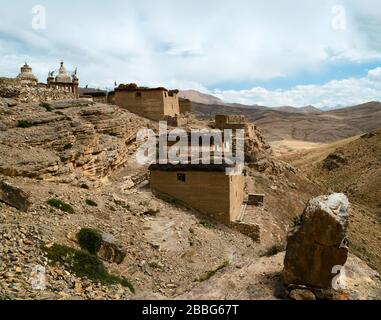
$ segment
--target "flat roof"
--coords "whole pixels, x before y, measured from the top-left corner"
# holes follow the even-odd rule
[[[176,89],[172,90],[168,90],[167,88],[163,87],[157,87],[153,88],[145,87],[137,87],[126,85],[120,85],[119,87],[115,88],[115,91],[127,91],[131,92],[140,91],[165,91],[171,93],[177,93],[180,91]]]
[[[171,172],[180,171],[184,171],[182,172],[190,171],[194,171],[215,172],[225,172],[227,167],[228,168],[234,168],[234,165],[229,165],[225,163],[223,164],[178,164],[174,165],[170,164],[153,164],[149,166],[149,170],[152,171],[173,171]]]

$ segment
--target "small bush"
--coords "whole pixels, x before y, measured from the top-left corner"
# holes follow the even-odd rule
[[[63,149],[66,150],[70,149],[74,146],[70,143],[68,143],[64,145]]]
[[[224,263],[219,266],[215,269],[211,270],[207,272],[203,275],[197,278],[195,281],[201,282],[205,281],[209,279],[213,276],[219,271],[223,269],[228,266],[229,266],[229,261],[225,261]]]
[[[216,227],[215,224],[209,221],[205,220],[201,220],[199,223],[206,228],[211,229],[215,228]]]
[[[111,136],[116,137],[119,135],[117,133],[113,132],[112,132],[108,134]]]
[[[108,272],[102,261],[97,257],[85,251],[79,250],[63,245],[54,244],[50,247],[43,247],[47,257],[54,264],[58,263],[65,267],[70,272],[81,278],[85,277],[93,281],[99,282],[103,284],[120,284],[125,287],[128,287],[133,294],[135,291],[133,285],[125,278],[110,274]]]
[[[99,206],[98,205],[96,202],[90,199],[86,199],[86,201],[85,201],[87,205],[95,207]]]
[[[18,120],[17,125],[17,127],[22,128],[28,128],[33,126],[33,125],[30,121],[26,120]]]
[[[88,228],[82,228],[78,233],[76,237],[81,248],[88,251],[88,252],[92,254],[96,254],[99,250],[101,246],[102,241],[102,237],[101,233],[97,230]]]
[[[66,212],[72,214],[75,212],[72,206],[68,204],[61,200],[53,198],[54,199],[49,199],[46,203],[53,207],[54,207],[64,212]]]
[[[53,110],[50,104],[45,102],[44,103],[40,103],[40,104],[39,106],[46,109],[46,111],[50,112],[53,111]]]
[[[144,215],[153,216],[153,217],[157,216],[157,214],[161,211],[158,209],[150,209],[146,211],[142,214]]]

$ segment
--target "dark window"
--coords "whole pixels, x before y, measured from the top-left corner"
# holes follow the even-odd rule
[[[164,91],[164,96],[167,97],[167,93],[165,92]]]
[[[180,181],[185,182],[186,180],[186,175],[182,173],[178,173],[177,176],[177,180]]]
[[[142,95],[142,93],[140,92],[136,92],[136,97],[141,97]]]

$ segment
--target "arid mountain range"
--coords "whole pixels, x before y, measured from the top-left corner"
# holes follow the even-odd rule
[[[277,108],[269,108],[256,106],[250,107],[246,107],[235,105],[223,105],[192,103],[192,111],[203,118],[211,119],[218,114],[242,114],[246,116],[248,120],[254,122],[262,131],[269,141],[290,140],[299,140],[311,142],[327,143],[365,133],[381,127],[381,103],[377,102],[370,102],[357,106],[324,112],[309,107],[298,111],[291,107]]]
[[[222,100],[217,97],[194,90],[184,90],[179,92],[179,97],[183,98],[184,99],[188,99],[194,102],[206,104],[212,104],[223,105],[225,104]]]

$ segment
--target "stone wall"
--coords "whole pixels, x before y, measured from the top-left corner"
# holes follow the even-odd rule
[[[244,128],[246,123],[247,123],[245,116],[241,115],[217,115],[216,114],[215,119],[216,128],[221,130],[228,129],[242,129]]]
[[[188,99],[184,99],[180,98],[179,101],[180,114],[184,114],[190,112],[191,112],[191,101]]]
[[[224,171],[220,172],[204,171],[188,171],[184,172],[178,171],[161,171],[155,170],[150,172],[150,185],[153,190],[166,194],[179,200],[187,204],[193,208],[205,214],[209,215],[214,219],[222,222],[228,224],[236,219],[239,214],[240,207],[243,202],[243,184],[244,186],[243,176],[228,176]],[[185,181],[178,180],[178,174],[185,174]]]
[[[113,91],[109,92],[107,98],[107,103],[109,104],[113,104],[114,106],[115,102],[115,93],[116,92]]]
[[[96,96],[98,95],[93,95],[92,97],[92,101],[98,103],[100,103],[107,104],[108,100],[106,95],[101,96],[103,95]]]
[[[157,121],[162,120],[164,116],[169,116],[174,117],[179,114],[179,106],[177,94],[173,93],[171,97],[168,92],[160,89],[154,90],[150,90],[142,89],[141,91],[137,90],[115,90],[115,104],[141,116]]]
[[[180,114],[179,100],[176,92],[171,91],[169,92],[164,92],[164,97],[163,101],[164,109],[164,115],[168,115],[174,117]]]
[[[52,88],[47,88],[42,85],[34,86],[23,83],[18,79],[14,78],[0,78],[0,97],[16,99],[18,102],[25,103],[30,103],[35,102],[56,100],[69,99],[74,99],[74,93],[65,92],[58,89]]]
[[[241,222],[237,222],[235,221],[230,224],[230,227],[245,235],[249,237],[254,241],[258,243],[260,243],[260,228],[257,224],[253,224]]]

